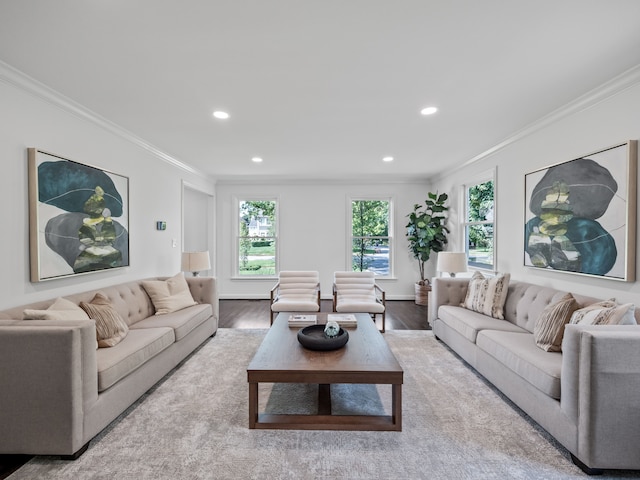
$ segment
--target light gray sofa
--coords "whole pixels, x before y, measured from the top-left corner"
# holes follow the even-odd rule
[[[218,322],[218,296],[215,279],[210,277],[186,277],[193,298],[198,304],[172,313],[156,316],[152,302],[139,280],[64,297],[76,303],[90,302],[98,291],[104,293],[129,326],[129,332],[123,340],[113,347],[97,349],[96,328],[93,320],[22,320],[24,309],[46,309],[54,300],[39,302],[9,309],[0,314],[0,454],[32,454],[61,455],[67,458],[76,458],[86,450],[90,440],[208,338],[216,333]]]
[[[640,469],[640,325],[598,326],[566,325],[561,352],[547,352],[537,347],[532,333],[537,318],[546,306],[559,300],[566,292],[515,281],[510,282],[504,312],[505,320],[495,319],[463,308],[459,305],[464,301],[469,279],[436,277],[433,281],[430,320],[435,336],[446,344],[568,449],[574,462],[587,473],[598,474],[603,469]],[[598,300],[573,293],[581,308]],[[637,322],[640,308],[635,311]]]

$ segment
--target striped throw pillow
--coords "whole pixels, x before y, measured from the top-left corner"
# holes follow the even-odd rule
[[[486,278],[479,272],[475,272],[469,283],[465,299],[461,306],[467,309],[475,311],[499,319],[504,319],[504,305],[507,297],[510,274],[506,274],[490,278]]]
[[[99,348],[111,347],[117,344],[127,336],[129,330],[128,326],[124,320],[113,307],[107,297],[103,294],[98,292],[91,301],[91,303],[81,302],[80,307],[95,321],[96,325],[97,339]]]
[[[560,352],[565,326],[570,320],[572,315],[579,307],[578,303],[570,293],[566,293],[558,302],[548,305],[542,312],[536,321],[534,328],[534,338],[537,346],[546,351],[551,352]]]

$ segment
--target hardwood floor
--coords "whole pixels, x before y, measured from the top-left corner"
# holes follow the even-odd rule
[[[269,328],[270,318],[269,300],[219,300],[220,313],[219,328]],[[427,322],[427,307],[418,305],[411,301],[386,301],[387,312],[386,317],[386,330],[423,330],[430,329]],[[4,479],[32,457],[29,455],[0,455],[0,480]],[[332,300],[321,300],[321,312],[332,312]],[[378,317],[378,327],[381,321]]]
[[[220,311],[219,328],[269,328],[270,318],[269,300],[219,300]],[[427,311],[428,307],[417,305],[412,301],[386,300],[386,330],[426,330],[430,329],[427,322]],[[332,312],[332,300],[321,300],[321,312]],[[379,316],[376,323],[380,323]]]

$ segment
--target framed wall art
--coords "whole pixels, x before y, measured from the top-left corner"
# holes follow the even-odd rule
[[[129,266],[129,219],[128,210],[129,200],[129,178],[33,148],[28,148],[28,157],[30,236],[30,265],[31,281],[36,282],[109,269]]]
[[[525,213],[524,264],[528,266],[562,272],[594,276],[630,282],[635,280],[637,140],[633,140],[592,153],[580,158],[554,165],[525,175]]]

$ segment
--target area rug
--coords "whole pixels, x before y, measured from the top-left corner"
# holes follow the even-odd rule
[[[585,479],[584,474],[569,461],[567,452],[505,400],[428,331],[388,331],[384,336],[404,370],[402,432],[286,431],[248,429],[248,389],[246,368],[267,330],[220,329],[216,335],[117,419],[92,442],[87,452],[76,461],[64,461],[57,457],[37,456],[8,478],[12,480],[30,479],[137,479],[542,479]],[[348,413],[389,411],[390,395],[385,387],[365,386],[340,386],[331,390],[341,409]],[[268,385],[260,389],[262,409],[274,412],[295,405],[302,410],[312,408],[317,391],[314,386]]]

